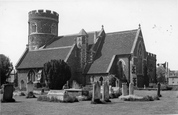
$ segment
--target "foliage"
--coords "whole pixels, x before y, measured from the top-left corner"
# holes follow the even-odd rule
[[[110,85],[114,87],[115,86],[116,78],[112,76],[109,76],[109,85]]]
[[[164,67],[160,66],[158,67],[157,68],[157,81],[161,83],[164,83],[166,79],[165,78],[165,71]]]
[[[66,82],[71,78],[71,70],[67,63],[66,63],[62,60],[51,60],[51,61],[44,64],[42,75],[43,76],[45,81],[46,81],[47,86],[51,89],[62,89],[63,85],[67,83]]]
[[[12,63],[11,63],[9,58],[2,54],[0,54],[0,85],[4,84],[5,82],[6,84],[6,80],[10,75],[11,71],[13,70],[13,66]]]

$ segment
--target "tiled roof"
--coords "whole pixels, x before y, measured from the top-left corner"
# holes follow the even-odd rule
[[[60,38],[47,46],[45,47],[48,48],[59,47],[68,46],[72,46],[74,43],[74,39],[78,37],[77,36],[80,34],[75,34],[71,35],[61,36],[57,37]],[[88,36],[88,42],[89,44],[93,44],[94,42],[94,32],[87,32]],[[99,33],[99,31],[96,32]]]
[[[94,61],[90,68],[88,72],[88,74],[99,73],[106,73],[108,67],[113,56],[113,55],[130,54],[131,52],[132,47],[136,36],[137,30],[137,29],[135,30],[125,31],[121,32],[107,33],[105,39],[103,46],[103,48],[101,50],[101,56],[95,60]]]
[[[33,51],[29,51],[24,58],[17,68],[17,69],[32,68],[39,68],[43,67],[44,63],[45,63],[53,59],[58,59],[56,60],[60,59],[65,60],[65,59],[71,48],[72,47],[61,47],[63,48],[59,47],[61,48],[55,48],[39,50]]]

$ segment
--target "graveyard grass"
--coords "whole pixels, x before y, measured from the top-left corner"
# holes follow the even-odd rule
[[[117,98],[113,99],[110,100],[113,102],[106,104],[91,104],[91,101],[82,101],[73,103],[45,102],[37,101],[37,98],[32,98],[28,99],[27,100],[25,96],[16,96],[14,97],[16,101],[15,103],[1,103],[0,109],[1,113],[1,115],[30,115],[120,115],[124,114],[129,115],[137,115],[158,114],[178,114],[178,101],[177,94],[178,96],[178,91],[161,91],[161,93],[162,97],[158,100],[154,101],[143,101],[145,102],[139,101],[122,101]],[[135,90],[135,94],[139,96],[154,95],[156,95],[156,91],[152,90],[152,91],[139,90]],[[2,99],[2,95],[1,93],[1,97]]]

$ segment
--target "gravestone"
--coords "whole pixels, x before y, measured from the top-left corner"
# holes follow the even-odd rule
[[[13,93],[14,89],[13,85],[9,84],[5,84],[3,88],[4,93],[3,91],[3,97],[1,101],[4,102],[15,102],[15,99],[13,99]]]
[[[34,88],[32,80],[31,82],[30,80],[27,84],[27,94],[26,98],[36,98],[33,92],[33,88]]]
[[[108,82],[104,82],[103,85],[102,97],[102,101],[105,102],[111,102],[109,99],[109,86]]]
[[[129,83],[129,95],[134,95],[134,84],[133,83]]]
[[[23,80],[21,80],[20,85],[20,90],[26,90],[25,83]]]
[[[94,104],[101,103],[100,98],[101,98],[101,94],[100,91],[101,93],[100,89],[101,91],[100,84],[97,80],[97,82],[94,82],[93,85],[92,100],[91,103]]]
[[[115,83],[117,88],[118,87],[120,86],[119,83],[120,85],[120,80],[118,79],[117,78]]]
[[[72,84],[72,88],[76,89],[80,89],[81,88],[79,84],[75,81],[73,81]]]
[[[161,85],[158,81],[157,88],[158,86],[157,91],[157,96],[160,97],[161,97],[160,91]]]
[[[109,94],[114,94],[114,91],[112,86],[110,84],[109,86]]]
[[[124,96],[128,95],[127,90],[127,83],[122,83],[122,96]]]

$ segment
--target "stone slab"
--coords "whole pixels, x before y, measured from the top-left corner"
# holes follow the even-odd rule
[[[50,90],[47,95],[47,97],[51,98],[54,97],[58,99],[59,100],[63,101],[67,101],[67,100],[69,96],[67,92],[68,91],[62,90]]]

